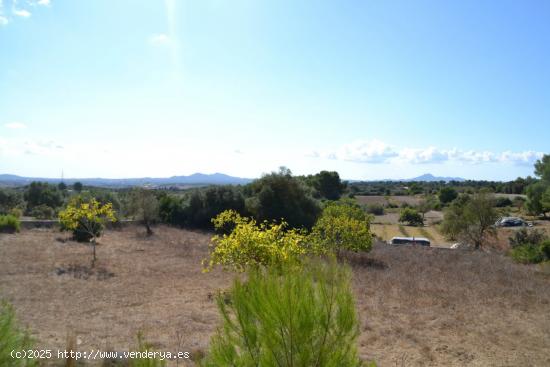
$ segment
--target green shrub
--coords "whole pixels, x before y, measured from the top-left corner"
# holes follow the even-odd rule
[[[514,248],[510,250],[510,256],[516,261],[522,263],[539,263],[544,261],[544,256],[541,250],[540,246],[532,244],[526,244]]]
[[[44,204],[39,204],[41,205],[36,206],[31,210],[30,215],[35,218],[38,219],[50,219],[54,218],[55,214],[55,210],[50,207]]]
[[[206,367],[243,366],[282,366],[356,367],[362,364],[357,355],[356,341],[359,334],[358,324],[350,282],[350,269],[331,263],[311,263],[300,269],[287,264],[281,268],[258,268],[250,273],[247,281],[235,280],[228,299],[220,294],[217,298],[218,307],[222,316],[223,324],[211,340],[209,352],[199,365]]]
[[[20,223],[19,219],[12,215],[0,215],[0,232],[3,233],[12,233],[19,232],[20,230]]]
[[[543,241],[539,246],[539,249],[541,253],[545,258],[545,260],[550,260],[550,240],[546,239],[548,240]]]
[[[519,230],[515,231],[513,235],[509,237],[509,243],[512,248],[528,244],[538,245],[549,237],[543,231],[535,229],[530,229],[522,228]]]
[[[16,190],[5,188],[0,188],[0,215],[10,214],[10,210],[14,208],[19,208],[24,207],[24,203],[22,194]]]
[[[182,199],[165,193],[161,193],[159,197],[159,216],[161,221],[168,224],[180,226],[180,227],[184,226],[186,218],[186,214],[183,205]]]
[[[509,198],[505,197],[497,197],[495,200],[495,207],[501,208],[506,207],[512,206],[513,204],[513,203]]]
[[[21,367],[25,367],[38,366],[38,359],[26,358],[13,358],[11,355],[12,350],[21,351],[32,349],[33,345],[28,333],[20,328],[15,317],[15,313],[12,306],[4,302],[0,302],[0,366]]]
[[[510,251],[510,256],[518,262],[523,263],[539,263],[547,261],[550,261],[550,239],[546,239],[538,243],[529,243],[523,244],[513,247]]]
[[[416,226],[422,226],[424,225],[424,221],[421,214],[416,211],[415,209],[410,208],[406,208],[402,210],[401,209],[399,220],[399,222],[408,223],[409,225]]]
[[[370,204],[372,205],[368,205],[366,209],[367,211],[367,213],[375,215],[384,215],[384,207],[380,204]]]
[[[194,191],[190,196],[185,209],[186,213],[186,225],[193,227],[211,229],[212,227],[212,218],[226,210],[233,210],[245,216],[245,199],[239,189],[229,185],[227,186],[216,186]]]
[[[14,208],[10,209],[8,214],[9,214],[19,219],[23,215],[23,211],[19,208]]]
[[[438,197],[441,203],[445,205],[446,204],[450,203],[455,200],[458,196],[457,192],[454,188],[450,187],[443,187],[439,192]]]
[[[31,211],[35,207],[43,204],[52,208],[57,208],[63,204],[63,198],[62,194],[55,185],[52,185],[45,182],[32,182],[27,188],[24,194],[24,197],[27,202],[27,210]]]

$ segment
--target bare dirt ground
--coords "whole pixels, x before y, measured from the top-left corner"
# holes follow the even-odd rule
[[[145,238],[141,228],[130,227],[120,230],[109,230],[100,241],[97,268],[104,271],[86,274],[91,254],[90,247],[67,240],[68,236],[51,229],[25,230],[16,235],[0,235],[0,297],[13,303],[21,321],[31,329],[41,348],[65,349],[67,333],[74,333],[80,342],[78,349],[127,350],[135,344],[135,335],[140,329],[159,351],[190,351],[195,354],[207,349],[208,341],[220,321],[212,295],[230,285],[233,274],[217,270],[203,274],[200,261],[208,255],[209,234],[160,226],[153,237]],[[536,267],[519,265],[499,254],[417,247],[394,247],[378,245],[368,255],[349,255],[348,259],[353,269],[357,308],[361,320],[360,353],[365,360],[376,360],[379,366],[550,366],[550,278],[536,271]]]

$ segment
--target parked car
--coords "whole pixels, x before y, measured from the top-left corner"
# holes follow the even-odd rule
[[[518,217],[504,217],[500,219],[495,223],[495,226],[500,227],[508,227],[527,226],[532,226],[532,222],[527,222],[522,219]]]
[[[389,242],[390,245],[413,245],[430,246],[430,242],[427,238],[419,237],[393,237]]]

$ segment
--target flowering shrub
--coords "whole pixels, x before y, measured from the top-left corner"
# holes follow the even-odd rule
[[[96,258],[96,238],[100,236],[103,230],[105,221],[116,222],[115,214],[111,203],[101,204],[93,198],[88,201],[84,201],[80,196],[72,199],[67,208],[59,213],[59,217],[62,229],[68,231],[72,231],[75,239],[79,241],[91,241],[93,246],[93,259],[92,266],[95,262]]]
[[[354,251],[369,251],[372,246],[372,236],[370,230],[369,218],[360,207],[352,203],[346,201],[329,203],[323,210],[320,217],[314,226],[310,235],[310,242],[324,251],[328,251],[339,252],[344,249]]]
[[[227,210],[212,219],[215,228],[229,233],[212,237],[212,242],[214,246],[207,264],[207,270],[216,265],[221,265],[226,268],[232,268],[238,271],[242,271],[251,266],[281,264],[288,261],[297,261],[301,255],[314,251],[307,243],[307,236],[302,230],[288,229],[288,224],[284,221],[278,224],[265,221],[259,224],[253,219],[240,216],[236,211]]]

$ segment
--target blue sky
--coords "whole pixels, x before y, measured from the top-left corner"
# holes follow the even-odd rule
[[[347,179],[405,178],[427,173],[478,179],[511,179],[533,173],[532,163],[550,148],[550,1],[285,1],[232,1],[212,0],[190,1],[122,1],[0,0],[0,172],[32,176],[58,177],[63,169],[66,177],[107,177],[168,176],[198,172],[220,172],[253,178],[285,164],[296,174],[313,173],[323,169],[336,170]]]

